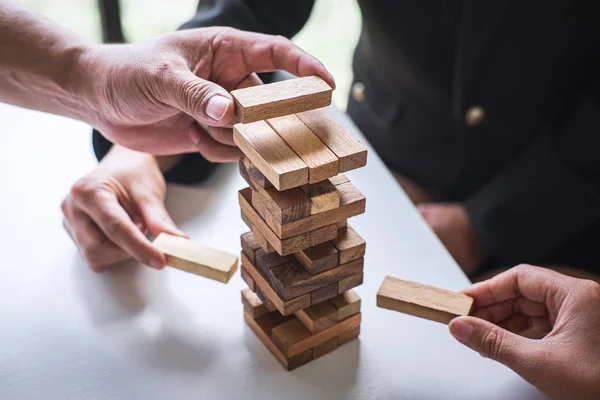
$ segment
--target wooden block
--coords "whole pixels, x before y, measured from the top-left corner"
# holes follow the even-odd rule
[[[279,190],[284,190],[303,185],[308,183],[308,168],[302,160],[277,134],[264,120],[250,124],[237,124],[234,126],[233,133],[234,142],[241,150],[275,187]]]
[[[310,214],[316,214],[336,208],[340,207],[340,202],[339,193],[333,183],[329,180],[325,180],[320,182],[302,186],[301,189],[308,195],[310,202]]]
[[[273,341],[286,357],[292,357],[316,346],[324,343],[334,338],[347,331],[360,325],[361,317],[360,313],[337,324],[330,328],[311,335],[304,325],[300,321],[296,319],[288,321],[274,328],[271,332],[271,336]]]
[[[255,282],[244,268],[241,268],[241,276],[248,286],[250,290],[255,291]]]
[[[346,175],[342,173],[341,173],[333,177],[328,180],[335,186],[337,186],[344,183],[350,182]]]
[[[235,90],[230,93],[236,102],[237,114],[241,122],[245,124],[250,122],[259,121],[309,110],[325,107],[331,104],[332,93],[333,89],[324,81],[316,76],[298,78]]]
[[[346,278],[342,280],[338,283],[338,293],[343,293],[353,288],[362,284],[363,282],[363,272],[361,272]],[[358,260],[365,260],[362,258]],[[357,261],[352,261],[355,262]]]
[[[346,278],[351,277],[363,271],[364,259],[359,259],[347,264],[341,265],[335,268],[316,275],[311,275],[295,260],[289,262],[271,269],[270,272],[270,280],[275,291],[277,291],[284,300],[291,299],[301,295],[324,287],[342,281]]]
[[[349,226],[346,227],[339,230],[336,239],[332,240],[331,243],[337,250],[339,254],[340,263],[343,264],[362,257],[365,255],[366,248],[366,244],[363,238],[353,229]]]
[[[162,232],[153,242],[160,252],[165,254],[169,266],[225,283],[227,283],[237,269],[238,263],[238,257],[215,249],[197,244],[185,238],[171,235]]]
[[[280,255],[287,255],[295,253],[315,245],[331,240],[337,236],[337,232],[335,224],[327,225],[309,232],[284,239],[280,239],[269,227],[261,217],[251,205],[251,189],[247,188],[240,191],[238,197],[242,211],[242,218],[252,230],[256,240],[260,243],[257,233],[263,235],[266,239]]]
[[[262,247],[260,245],[256,240],[252,232],[247,232],[241,236],[241,243],[242,249],[251,262],[255,263],[255,252]]]
[[[441,289],[430,286],[408,281],[402,280],[387,276],[382,283],[377,294],[377,306],[384,308],[443,323],[448,323],[455,317],[469,314],[473,304],[473,298],[464,294]]]
[[[294,314],[303,324],[309,332],[316,333],[332,327],[338,322],[337,315],[337,309],[331,302],[324,302],[299,311]]]
[[[240,158],[239,163],[240,173],[245,180],[247,181],[251,179],[254,183],[256,185],[264,189],[269,189],[274,187],[262,173],[246,156]]]
[[[269,325],[270,321],[268,319],[270,315],[265,316],[255,320],[246,312],[244,312],[244,318],[247,324],[265,346],[270,351],[286,370],[291,370],[307,363],[313,359],[312,354],[312,348],[294,357],[287,359],[277,347],[270,338],[271,330],[265,331],[265,320]]]
[[[301,310],[310,306],[310,294],[303,295],[288,301],[284,302],[272,288],[256,267],[251,263],[242,252],[242,265],[255,282],[255,287],[258,287],[263,292],[265,297],[273,304],[282,315],[289,315],[297,311]]]
[[[335,307],[336,311],[337,322],[347,318],[360,312],[361,300],[359,296],[352,290],[349,290],[341,294],[340,294],[331,300],[331,304]]]
[[[337,337],[332,339],[331,339],[326,342],[316,346],[313,349],[313,359],[316,359],[325,355],[331,352],[336,349],[337,349],[339,342],[339,338]]]
[[[317,274],[336,267],[340,264],[338,251],[330,242],[326,242],[306,249],[294,254],[297,259],[310,274]]]
[[[249,289],[244,289],[242,292],[242,302],[246,311],[254,320],[268,314],[270,312],[267,308],[259,298],[258,295]]]
[[[253,224],[252,227],[252,233],[256,241],[259,245],[260,248],[266,252],[270,253],[275,251],[274,247],[271,244]]]
[[[335,298],[338,294],[339,283],[334,283],[313,291],[311,293],[311,305],[316,305],[328,300]]]
[[[367,161],[367,151],[362,144],[346,131],[340,123],[326,110],[314,110],[297,114],[300,119],[306,124],[309,129],[315,133],[339,159],[339,168],[340,172],[348,171],[365,166]]]
[[[309,169],[309,183],[316,183],[337,175],[339,171],[339,162],[337,156],[295,115],[293,114],[267,120],[267,122],[277,133],[305,163]]]
[[[264,293],[259,286],[255,284],[255,292],[257,296],[260,301],[269,312],[275,311],[277,309]]]
[[[336,222],[336,226],[338,229],[339,232],[339,229],[347,227],[347,220],[342,220],[344,221],[341,221],[337,223]]]
[[[338,347],[351,341],[359,337],[360,333],[360,325],[355,327],[354,327],[343,333],[339,335],[338,340]]]
[[[326,211],[295,221],[285,224],[280,224],[267,212],[266,223],[277,236],[283,239],[294,236],[314,230],[318,228],[344,221],[351,217],[364,213],[366,208],[366,200],[362,193],[349,182],[345,182],[336,187],[340,195],[340,207]]]
[[[268,273],[272,269],[279,266],[287,263],[295,259],[292,255],[282,256],[275,252],[269,253],[265,252],[262,248],[256,252],[256,261],[254,264],[261,272]]]

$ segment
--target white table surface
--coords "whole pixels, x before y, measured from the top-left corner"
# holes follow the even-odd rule
[[[386,274],[452,289],[467,287],[468,280],[416,212],[375,153],[370,150],[368,166],[347,175],[367,197],[367,213],[350,220],[353,227],[367,240],[364,284],[355,290],[362,297],[362,322],[360,339],[292,372],[286,372],[244,323],[239,291],[245,286],[238,272],[227,285],[168,268],[160,272],[129,263],[104,274],[93,274],[84,264],[62,226],[60,203],[74,181],[94,168],[96,163],[91,150],[89,126],[67,119],[0,105],[0,251],[0,399],[287,399],[541,399],[541,394],[507,368],[484,358],[455,342],[444,325],[377,308],[375,302],[377,289]],[[239,235],[247,230],[240,218],[236,191],[244,186],[234,164],[222,167],[208,183],[197,187],[169,186],[167,206],[178,225],[195,240],[234,253],[240,252]]]

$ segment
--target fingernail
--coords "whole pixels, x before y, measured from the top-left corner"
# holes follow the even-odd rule
[[[153,268],[157,269],[161,269],[164,267],[164,263],[160,260],[156,258],[152,258],[150,261],[150,266]]]
[[[216,121],[220,121],[224,116],[227,111],[230,104],[230,100],[220,95],[216,95],[209,99],[206,108],[206,114],[211,118]]]
[[[473,326],[471,324],[460,318],[455,318],[457,319],[452,320],[449,326],[449,329],[452,335],[459,341],[464,344],[468,344],[473,330]]]

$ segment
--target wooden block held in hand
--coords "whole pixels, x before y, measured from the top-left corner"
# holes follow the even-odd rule
[[[304,267],[308,272],[314,275],[325,271],[334,268],[339,265],[339,254],[337,249],[330,242],[326,242],[306,249],[294,254],[296,258]]]
[[[303,185],[308,183],[308,167],[304,162],[264,120],[250,124],[237,124],[234,126],[233,133],[234,142],[240,149],[278,190],[284,190]]]
[[[322,212],[337,208],[340,206],[340,202],[339,193],[333,183],[329,180],[325,180],[320,182],[302,186],[301,189],[309,196],[311,207],[310,214],[314,215]]]
[[[333,89],[324,81],[316,76],[309,76],[241,89],[232,91],[231,94],[236,103],[237,111],[240,121],[244,124],[255,121],[259,121],[309,110],[325,107],[331,104],[332,93]]]
[[[345,228],[339,229],[337,237],[331,243],[339,252],[340,263],[343,264],[362,257],[365,255],[366,248],[366,244],[363,238],[353,229],[349,225]]]
[[[172,267],[176,268],[212,279],[226,284],[237,269],[238,259],[236,256],[208,247],[197,244],[185,238],[171,235],[162,232],[153,242],[160,251],[166,255],[168,265]]]
[[[377,294],[377,306],[384,308],[443,323],[448,323],[455,317],[469,314],[473,304],[473,298],[464,294],[441,289],[426,285],[394,278],[388,276],[384,280],[381,285]]]
[[[345,319],[360,312],[361,300],[359,296],[352,290],[349,290],[341,294],[340,294],[331,300],[331,304],[335,307],[336,312],[337,322]]]
[[[338,322],[337,315],[337,309],[331,302],[324,302],[296,312],[295,315],[311,333],[316,333],[334,326]]]
[[[256,319],[268,314],[270,312],[267,308],[259,298],[256,293],[253,292],[249,289],[244,289],[242,292],[242,302],[245,309],[252,318]]]
[[[309,169],[309,183],[313,184],[334,176],[338,174],[339,170],[339,162],[336,156],[297,116],[293,114],[267,120],[267,122],[307,165]]]
[[[303,112],[296,115],[308,126],[308,128],[312,131],[320,138],[339,159],[339,171],[342,172],[348,171],[365,166],[367,161],[367,150],[362,144],[346,131],[340,123],[339,123],[326,109]]]

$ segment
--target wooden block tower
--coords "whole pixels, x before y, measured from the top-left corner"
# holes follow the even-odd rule
[[[348,218],[365,212],[366,198],[342,173],[366,165],[367,151],[323,108],[331,103],[332,88],[318,77],[307,77],[231,92],[237,104],[241,124],[234,125],[234,140],[245,155],[239,162],[239,171],[250,187],[238,192],[242,218],[252,231],[242,235],[241,275],[250,288],[242,291],[245,321],[265,345],[286,369],[290,370],[305,364],[358,337],[360,330],[360,299],[351,289],[363,282],[365,242],[346,222]]]

